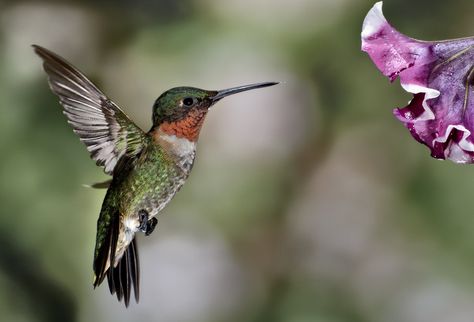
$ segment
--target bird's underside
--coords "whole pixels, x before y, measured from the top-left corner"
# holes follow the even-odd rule
[[[95,275],[94,286],[99,286],[106,276],[112,293],[116,293],[119,300],[123,299],[128,306],[132,287],[134,289],[136,299],[138,300],[139,279],[138,275],[139,271],[137,247],[135,233],[142,232],[148,235],[152,233],[157,223],[156,216],[167,204],[184,183],[190,171],[181,168],[163,152],[159,145],[147,145],[140,156],[138,164],[128,169],[123,169],[115,176],[106,194],[98,221],[96,251],[94,262],[94,271]]]

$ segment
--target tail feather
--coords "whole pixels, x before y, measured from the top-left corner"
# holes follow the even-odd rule
[[[111,294],[116,294],[119,301],[123,298],[126,306],[128,307],[132,288],[134,289],[134,295],[137,303],[139,299],[139,266],[137,249],[136,244],[136,239],[133,239],[117,266],[109,269],[107,273],[107,276],[109,287]]]
[[[116,266],[114,266],[115,260],[115,253],[119,236],[120,218],[117,214],[111,222],[109,227],[107,236],[104,241],[94,261],[94,269],[95,275],[94,288],[101,284],[106,276],[108,281],[109,287],[111,294],[116,294],[119,301],[123,300],[127,308],[130,301],[131,290],[133,286],[136,303],[139,299],[139,260],[137,248],[136,238],[134,238],[125,251]]]
[[[129,260],[128,261],[130,264],[130,275],[132,279],[132,283],[134,290],[134,294],[136,302],[140,301],[139,300],[139,288],[140,272],[139,261],[138,250],[135,239],[134,239],[129,247],[126,252],[127,256],[129,256]]]

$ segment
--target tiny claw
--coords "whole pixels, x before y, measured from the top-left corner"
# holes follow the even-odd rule
[[[154,230],[158,222],[158,220],[154,217],[147,222],[145,232],[145,236],[149,236]]]

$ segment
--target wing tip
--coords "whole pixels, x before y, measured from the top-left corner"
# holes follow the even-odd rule
[[[36,54],[42,58],[43,59],[48,56],[52,54],[52,52],[45,48],[39,45],[35,44],[31,44],[31,46]]]

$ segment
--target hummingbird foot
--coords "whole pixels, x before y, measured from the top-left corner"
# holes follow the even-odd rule
[[[146,236],[149,236],[154,230],[158,222],[158,220],[154,217],[149,219],[149,215],[147,211],[143,209],[139,211],[138,215],[138,219],[140,224],[138,228],[140,231],[144,232]]]
[[[153,232],[158,222],[158,220],[154,217],[147,221],[147,222],[145,230],[145,235],[148,236]]]

